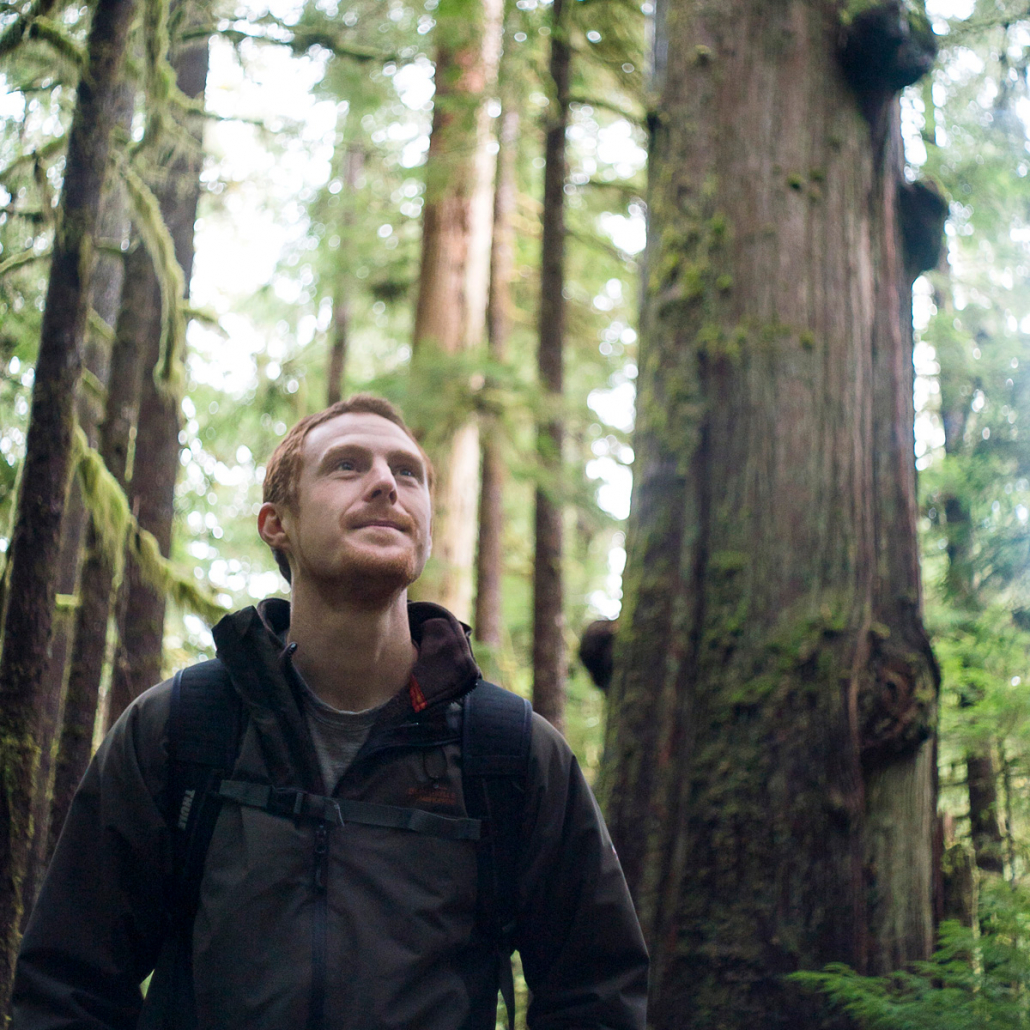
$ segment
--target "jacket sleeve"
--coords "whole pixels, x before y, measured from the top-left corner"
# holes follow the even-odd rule
[[[595,799],[564,739],[544,719],[534,715],[531,756],[520,872],[520,910],[515,940],[532,997],[527,1020],[531,1030],[641,1030],[645,1027],[648,956],[623,873]]]
[[[168,683],[144,694],[123,714],[94,757],[77,792],[23,938],[14,985],[12,1030],[130,1030],[136,1026],[142,1003],[140,984],[152,969],[166,929],[166,891],[171,869],[170,835],[157,800],[161,796],[167,776],[166,729],[170,700]]]

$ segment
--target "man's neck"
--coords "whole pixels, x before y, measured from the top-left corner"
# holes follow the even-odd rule
[[[310,689],[323,701],[339,710],[360,711],[385,703],[408,683],[418,652],[411,639],[405,591],[381,606],[357,606],[339,602],[327,605],[324,596],[296,584],[293,591],[288,639],[297,645],[293,655],[293,662]]]

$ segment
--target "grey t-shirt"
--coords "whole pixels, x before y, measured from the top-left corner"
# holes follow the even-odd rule
[[[314,744],[326,789],[331,794],[365,742],[371,727],[382,706],[355,712],[336,709],[315,695],[298,673],[298,678],[302,684],[303,710],[305,719]]]

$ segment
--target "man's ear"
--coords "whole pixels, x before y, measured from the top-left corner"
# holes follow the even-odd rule
[[[284,551],[288,549],[289,537],[283,519],[277,506],[270,502],[266,502],[261,505],[257,517],[257,525],[259,534],[264,542],[274,550]]]

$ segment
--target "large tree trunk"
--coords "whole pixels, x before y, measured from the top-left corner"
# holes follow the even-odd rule
[[[127,34],[134,7],[132,0],[98,0],[90,29],[86,71],[79,86],[71,130],[33,391],[32,409],[11,550],[10,587],[4,620],[3,651],[0,660],[0,710],[3,714],[0,738],[0,948],[0,1013],[6,1021],[20,929],[25,874],[32,840],[30,820],[34,781],[39,759],[39,693],[46,666],[54,603],[61,524],[69,477],[76,389],[81,369],[93,244],[109,150]]]
[[[36,778],[32,817],[32,852],[25,878],[23,928],[31,910],[48,856],[49,817],[54,781],[55,763],[63,715],[68,656],[76,617],[69,613],[55,623],[43,688],[40,712],[40,740],[42,747]],[[98,253],[91,281],[89,308],[106,329],[87,331],[84,364],[97,386],[107,383],[110,345],[103,333],[115,330],[124,275],[124,258],[110,253]],[[76,477],[72,478],[62,524],[57,593],[71,595],[77,592],[83,538],[88,518]],[[97,228],[98,239],[109,245],[120,245],[128,235],[129,224],[126,198],[120,182],[110,176],[106,183]],[[96,389],[80,384],[76,404],[76,418],[92,447],[96,445],[97,429],[103,415],[102,403]],[[116,101],[115,123],[128,134],[131,124],[135,91],[123,82]]]
[[[486,305],[492,177],[489,149],[489,123],[485,107],[488,88],[496,77],[501,23],[501,0],[442,0],[436,11],[437,35],[434,112],[427,163],[421,265],[413,340],[416,361],[428,349],[451,355],[477,347],[481,342]],[[461,619],[471,618],[479,455],[478,432],[474,422],[468,422],[433,451],[439,474],[436,490],[434,521],[434,556],[417,592],[450,608]]]
[[[145,350],[131,483],[130,500],[140,526],[154,535],[164,556],[170,555],[174,509],[174,493],[179,463],[179,401],[169,383],[159,384],[156,380],[160,358],[160,334],[153,333],[140,341]],[[130,551],[127,555],[118,622],[119,638],[112,674],[106,725],[111,726],[128,704],[161,678],[166,597],[144,579]],[[162,216],[173,241],[177,263],[182,268],[187,298],[194,259],[194,230],[200,190],[202,118],[194,116],[188,128],[197,143],[196,149],[177,153],[167,167],[162,185],[157,190]],[[179,46],[172,58],[179,90],[192,99],[203,100],[209,64],[208,39],[204,37]]]
[[[547,413],[538,427],[538,453],[540,481],[535,493],[535,544],[533,594],[533,708],[561,730],[564,726],[565,692],[565,657],[563,599],[562,454],[564,427],[558,408],[562,402],[565,318],[564,277],[565,246],[564,197],[571,50],[567,34],[567,17],[564,12],[565,0],[554,0],[552,8],[550,70],[554,90],[548,111],[545,156],[538,361],[538,376]]]
[[[72,658],[69,670],[52,803],[49,818],[49,854],[53,852],[73,796],[91,756],[105,655],[115,571],[114,563],[92,518],[88,526],[84,560],[78,586],[79,604],[76,616]],[[99,452],[112,476],[125,490],[131,429],[135,423],[140,392],[141,341],[160,337],[160,296],[150,257],[138,239],[126,259],[126,274],[111,361],[104,419],[100,429]]]
[[[658,8],[656,39],[658,106],[653,122],[650,174],[648,271],[642,320],[634,493],[604,774],[610,823],[653,955],[651,1024],[658,1028],[803,1028],[821,1026],[821,1002],[784,986],[782,974],[839,960],[872,972],[928,955],[932,925],[933,747],[937,674],[921,623],[915,533],[910,306],[895,213],[899,170],[896,140],[898,69],[889,80],[845,80],[839,46],[864,24],[857,17],[845,34],[836,3],[820,0],[769,5],[758,0],[670,0]],[[929,65],[925,49],[908,81]]]
[[[500,648],[503,631],[502,604],[504,502],[506,473],[502,427],[496,421],[484,426],[481,436],[482,464],[476,578],[475,636],[477,640],[494,649]],[[514,232],[513,217],[517,200],[516,165],[519,119],[518,108],[506,102],[501,117],[495,189],[490,267],[490,290],[487,317],[488,352],[492,361],[501,365],[507,358],[507,348],[512,322],[511,282],[514,266]]]

